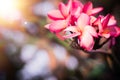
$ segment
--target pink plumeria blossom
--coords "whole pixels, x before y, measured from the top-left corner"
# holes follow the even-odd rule
[[[58,33],[65,29],[67,27],[69,26],[67,25],[74,25],[77,20],[77,17],[79,17],[81,10],[82,12],[82,7],[83,7],[82,3],[77,1],[78,0],[72,1],[74,0],[69,0],[67,4],[61,3],[59,5],[59,9],[57,10],[53,10],[48,13],[49,20],[50,18],[52,21],[53,22],[49,24],[45,26],[45,27],[51,31],[52,32]]]
[[[69,31],[73,33],[71,34],[63,37],[67,38],[76,37],[77,35],[78,39],[78,42],[80,46],[86,50],[91,50],[92,49],[94,45],[94,41],[93,36],[96,37],[97,37],[97,34],[95,30],[92,26],[89,25],[90,19],[90,18],[87,14],[83,13],[82,12],[78,19],[76,25],[77,26],[71,26],[65,29],[65,31]]]
[[[107,16],[103,17],[104,16],[99,16],[95,23],[96,24],[98,25],[99,31],[99,35],[106,38],[113,37],[117,37],[120,33],[120,28],[117,26],[116,21],[114,17],[115,16],[113,16],[109,14]]]
[[[59,9],[50,11],[48,14],[48,16],[50,19],[55,21],[56,20],[64,20],[68,18],[71,14],[71,12],[74,12],[72,11],[77,12],[75,11],[73,10],[76,9],[77,9],[78,5],[77,7],[75,6],[77,8],[74,8],[73,5],[75,5],[75,1],[74,3],[73,0],[69,0],[67,4],[65,4],[61,2],[59,5]]]
[[[51,31],[52,32],[59,33],[60,32],[68,26],[69,22],[69,16],[70,10],[72,6],[72,0],[69,0],[68,4],[66,5],[62,3],[59,4],[59,9],[57,10],[53,10],[48,13],[49,20],[50,18],[52,21],[53,22],[49,24],[45,26],[45,27]]]
[[[52,22],[49,26],[47,24],[47,29],[50,29],[50,31],[55,32],[59,32],[66,28],[68,25],[73,25],[74,26],[79,16],[82,12],[82,11],[86,13],[86,14],[93,15],[91,14],[96,14],[102,10],[102,8],[93,8],[93,6],[91,2],[86,3],[88,4],[83,5],[80,1],[76,0],[69,0],[67,4],[65,4],[61,2],[59,5],[59,9],[57,10],[53,10],[48,13],[48,17],[52,20],[53,20],[53,24]],[[62,24],[59,26],[57,26],[58,24],[58,22]],[[65,24],[67,25],[64,25]]]
[[[98,17],[94,16],[104,9],[101,7],[93,8],[93,4],[90,2],[85,3],[87,4],[83,4],[78,0],[68,0],[68,2],[69,3],[65,4],[61,2],[59,5],[58,9],[48,12],[48,17],[51,21],[52,22],[44,26],[53,33],[55,33],[57,37],[63,40],[69,38],[74,41],[75,39],[75,44],[76,42],[78,46],[87,51],[90,51],[94,49],[98,49],[100,48],[95,46],[101,46],[98,41],[98,44],[96,42],[96,40],[101,41],[99,40],[103,37],[107,39],[105,40],[109,40],[109,37],[112,42],[111,43],[112,45],[115,44],[115,37],[119,36],[120,34],[120,29],[117,25],[117,23],[114,16],[109,14],[107,16],[99,15]]]
[[[50,11],[49,13],[48,11],[48,17],[52,20],[56,21],[57,20],[64,20],[69,16],[72,5],[72,0],[69,0],[67,5],[65,5],[65,4],[61,2],[59,5],[59,9]]]

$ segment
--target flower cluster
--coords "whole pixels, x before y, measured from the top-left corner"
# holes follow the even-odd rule
[[[48,29],[55,34],[63,39],[67,39],[69,38],[76,39],[77,45],[78,43],[80,47],[85,50],[88,51],[92,50],[95,44],[95,40],[103,37],[107,39],[110,38],[114,38],[120,35],[120,29],[117,25],[116,21],[113,15],[109,14],[105,16],[101,15],[98,15],[98,17],[94,16],[97,14],[104,9],[101,7],[93,8],[93,4],[90,2],[85,3],[87,4],[82,4],[80,1],[76,0],[69,0],[67,4],[62,3],[62,1],[59,5],[59,8],[57,10],[53,10],[48,13],[48,18],[52,20],[52,22],[44,26]],[[69,31],[69,35],[68,33]]]

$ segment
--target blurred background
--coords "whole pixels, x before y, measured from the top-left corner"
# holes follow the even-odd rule
[[[61,1],[65,3],[68,1],[66,0],[0,0],[0,80],[108,80],[118,80],[120,75],[120,43],[120,37],[116,38],[116,43],[117,43],[112,49],[112,54],[114,54],[115,55],[107,54],[103,54],[97,53],[90,54],[83,52],[83,51],[72,48],[71,47],[67,42],[68,41],[63,41],[59,40],[56,36],[44,28],[44,25],[48,23],[47,14],[50,10],[57,9],[58,5]],[[100,13],[104,15],[108,14],[109,13],[113,14],[117,20],[119,26],[120,24],[120,5],[119,0],[82,0],[80,1],[84,3],[88,1],[92,1],[94,6],[94,7],[103,6],[104,10]],[[105,46],[103,50],[107,50]]]

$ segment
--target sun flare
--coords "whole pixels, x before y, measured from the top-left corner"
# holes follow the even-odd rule
[[[3,17],[8,18],[12,15],[14,15],[14,11],[15,13],[17,9],[15,0],[0,0],[0,17],[5,18]]]

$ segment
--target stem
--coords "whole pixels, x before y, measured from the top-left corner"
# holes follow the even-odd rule
[[[99,49],[100,48],[105,44],[111,39],[111,37],[107,39],[105,41],[99,45]]]
[[[111,54],[111,52],[107,52],[107,51],[101,49],[97,49],[97,50],[85,51],[85,52],[93,54],[94,53],[100,53],[107,54]]]

